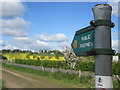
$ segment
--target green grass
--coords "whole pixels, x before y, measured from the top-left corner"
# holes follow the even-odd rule
[[[48,79],[60,81],[61,83],[66,85],[67,84],[71,85],[75,85],[75,87],[84,88],[94,88],[94,79],[90,76],[81,76],[79,79],[78,75],[74,74],[68,74],[60,72],[52,72],[42,71],[30,68],[20,67],[21,66],[16,66],[5,64],[3,64],[3,68],[4,67],[14,70],[19,71],[25,73],[36,75],[41,76]],[[120,83],[117,81],[113,81],[113,87],[116,88],[120,88]]]
[[[3,81],[2,79],[2,88],[6,88],[5,83],[4,79]]]
[[[2,87],[2,79],[0,79],[0,90]]]
[[[117,81],[113,81],[113,87],[116,88],[120,88],[120,82]]]
[[[38,75],[40,77],[41,76],[48,79],[52,80],[56,80],[59,81],[64,85],[68,85],[68,84],[70,85],[68,87],[72,86],[71,85],[76,87],[79,88],[94,88],[94,79],[92,77],[88,76],[89,77],[83,76],[80,78],[79,79],[78,75],[74,74],[67,74],[59,72],[52,72],[54,73],[50,72],[37,70],[29,68],[22,67],[18,66],[9,65],[5,64],[3,64],[3,68],[4,67],[14,70],[19,71],[25,73],[36,75]]]
[[[5,80],[4,82],[1,78],[0,80],[0,89],[5,88],[6,88],[5,85]]]

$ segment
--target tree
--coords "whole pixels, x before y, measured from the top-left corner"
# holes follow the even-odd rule
[[[9,49],[4,49],[3,48],[2,53],[10,53],[12,51]]]
[[[64,55],[65,58],[67,63],[70,67],[74,69],[76,64],[79,59],[79,57],[77,57],[70,46],[66,46],[65,49],[65,51],[63,51]]]
[[[19,53],[21,51],[19,49],[15,49],[14,48],[13,53]]]

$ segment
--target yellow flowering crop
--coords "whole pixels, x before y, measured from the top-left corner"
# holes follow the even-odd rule
[[[12,60],[19,59],[26,60],[30,60],[28,59],[33,60],[46,60],[59,61],[64,61],[65,59],[65,58],[61,56],[57,58],[58,57],[52,56],[47,56],[33,55],[29,55],[29,53],[6,53],[2,55],[8,58],[6,59]]]

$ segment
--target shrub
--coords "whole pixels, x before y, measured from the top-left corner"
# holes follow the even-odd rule
[[[120,63],[115,62],[113,63],[112,64],[112,73],[116,75],[120,75]]]
[[[75,66],[76,70],[86,71],[89,71],[94,72],[94,62],[77,62],[76,67]]]
[[[49,68],[53,68],[51,67],[56,68],[71,69],[69,65],[68,65],[66,61],[57,61],[43,60],[29,60],[31,59],[27,60],[16,59],[15,62],[15,63],[29,65],[41,66]],[[80,61],[76,63],[75,70],[79,70],[84,71],[94,72],[95,70],[95,63],[93,62],[80,62]],[[112,65],[112,73],[115,75],[120,75],[120,64],[118,63],[113,62]]]

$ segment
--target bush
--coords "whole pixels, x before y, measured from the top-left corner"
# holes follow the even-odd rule
[[[94,72],[94,62],[79,62],[77,63],[75,68],[77,69],[75,70],[88,71]]]
[[[56,68],[71,69],[70,66],[65,62],[67,61],[57,61],[43,60],[25,60],[17,59],[16,58],[15,63],[29,65],[41,66],[49,68],[53,68],[51,67]],[[84,71],[94,72],[95,70],[95,63],[93,62],[77,62],[75,68],[75,70],[79,70]],[[120,75],[120,64],[118,63],[113,62],[112,65],[112,73],[115,75]]]
[[[117,81],[113,81],[113,88],[120,88],[120,82],[116,80]]]
[[[62,61],[57,61],[43,60],[25,60],[17,59],[16,58],[15,63],[21,64],[30,65],[41,66],[49,68],[55,67],[53,68],[61,68],[63,66],[61,62]]]
[[[113,63],[112,64],[112,73],[115,75],[120,75],[120,63],[115,62]]]

